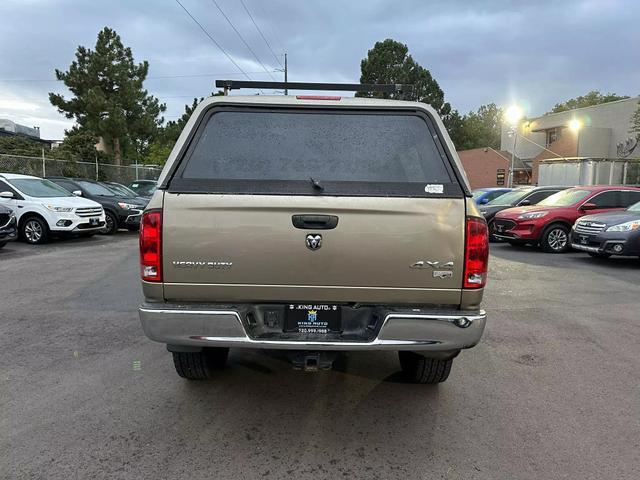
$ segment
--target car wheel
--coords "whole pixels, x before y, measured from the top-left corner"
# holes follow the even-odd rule
[[[570,247],[569,242],[569,227],[559,224],[549,226],[543,233],[540,242],[541,249],[548,253],[564,253],[568,251]]]
[[[212,377],[214,371],[224,368],[227,359],[229,348],[207,348],[200,352],[172,352],[175,369],[178,375],[183,378],[191,380],[204,380]]]
[[[606,259],[611,257],[611,254],[602,252],[587,252],[590,256],[595,258]]]
[[[432,384],[444,382],[449,377],[453,361],[453,357],[447,360],[443,360],[425,357],[415,352],[399,351],[399,358],[402,370],[406,377],[411,383],[424,384]]]
[[[0,249],[2,249],[7,243],[8,242],[0,242]]]
[[[501,240],[494,236],[492,232],[494,231],[494,223],[495,222],[491,221],[488,223],[489,241],[489,242],[493,243],[496,242],[500,242]]]
[[[117,223],[117,219],[113,213],[106,211],[105,214],[105,227],[99,232],[106,235],[112,235],[117,232],[118,227]]]
[[[23,240],[30,244],[42,244],[47,242],[49,238],[49,229],[47,223],[39,217],[29,217],[21,224],[20,233]]]

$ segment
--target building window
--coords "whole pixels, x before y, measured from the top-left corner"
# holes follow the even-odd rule
[[[546,146],[547,148],[554,142],[558,140],[561,136],[561,128],[553,128],[546,130]]]

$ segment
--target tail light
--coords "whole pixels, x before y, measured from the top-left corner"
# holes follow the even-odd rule
[[[314,95],[298,95],[297,94],[296,99],[301,100],[329,100],[340,101],[342,97],[338,96]]]
[[[162,282],[162,271],[161,267],[162,261],[162,240],[161,236],[162,228],[162,210],[151,210],[144,212],[141,223],[140,232],[140,264],[142,280],[150,282]]]
[[[486,283],[487,277],[489,246],[488,231],[486,222],[481,218],[467,217],[466,222],[465,261],[464,266],[463,289],[476,289],[484,287]]]

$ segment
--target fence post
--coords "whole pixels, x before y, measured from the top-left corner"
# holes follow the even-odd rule
[[[44,148],[41,149],[42,155],[42,176],[43,178],[46,177],[46,172],[45,157]]]
[[[96,181],[100,180],[99,179],[99,168],[97,154],[95,156],[95,165],[96,177]]]

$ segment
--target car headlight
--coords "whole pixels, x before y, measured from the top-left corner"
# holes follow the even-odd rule
[[[118,206],[123,209],[127,210],[136,209],[142,209],[142,207],[138,205],[126,203],[124,202],[118,202]]]
[[[526,213],[522,214],[517,217],[518,220],[522,220],[535,219],[540,218],[545,216],[550,212],[544,211],[540,211],[542,212],[534,212]]]
[[[622,232],[635,230],[640,229],[640,220],[631,221],[617,225],[611,226],[606,229],[607,232]]]
[[[65,212],[70,212],[74,211],[72,207],[62,207],[49,204],[43,204],[45,207],[51,211],[60,213]]]

